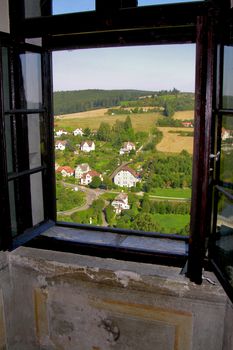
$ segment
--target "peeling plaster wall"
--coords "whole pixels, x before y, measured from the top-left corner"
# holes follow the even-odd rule
[[[232,350],[232,339],[230,321],[232,326],[232,310],[223,291],[219,285],[212,286],[205,281],[202,286],[194,285],[181,275],[177,268],[127,262],[56,252],[51,252],[27,248],[20,248],[15,251],[4,256],[5,262],[9,261],[9,270],[5,263],[9,278],[4,280],[0,294],[0,321],[4,326],[4,335],[0,332],[0,350],[6,349],[6,341],[1,343],[1,338],[7,340],[8,350],[32,350],[36,349],[51,350],[55,349],[62,350],[152,350]],[[3,269],[0,273],[1,279]],[[1,306],[5,307],[3,312]]]

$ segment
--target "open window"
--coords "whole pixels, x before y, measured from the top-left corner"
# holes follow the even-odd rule
[[[52,225],[55,231],[62,227],[67,234],[54,238],[51,231],[30,244],[35,246],[116,257],[147,261],[162,261],[166,264],[173,263],[178,258],[180,266],[188,259],[188,276],[197,283],[201,283],[203,267],[208,260],[206,253],[211,242],[211,257],[231,287],[232,251],[229,247],[232,235],[231,219],[232,203],[231,147],[232,123],[231,87],[226,80],[229,76],[231,47],[216,49],[218,45],[226,44],[220,34],[229,29],[231,20],[230,5],[216,0],[179,3],[149,6],[137,6],[136,1],[113,1],[114,6],[109,7],[109,1],[96,0],[96,11],[65,14],[52,16],[52,1],[37,2],[38,6],[31,6],[31,2],[11,0],[10,4],[11,18],[11,34],[6,41],[1,41],[1,69],[4,73],[1,83],[1,145],[3,150],[0,165],[3,190],[0,198],[3,209],[0,220],[5,231],[1,235],[3,248],[8,248],[25,242]],[[191,233],[188,246],[188,238],[170,237],[155,233],[149,236],[144,232],[146,250],[138,249],[137,245],[131,246],[132,238],[127,231],[117,232],[113,229],[72,225],[65,227],[56,223],[53,128],[51,69],[51,51],[62,50],[107,47],[160,44],[189,44],[196,43],[195,123],[191,215]],[[78,244],[69,237],[77,230],[83,234],[83,239]],[[85,230],[92,234],[92,240],[86,241]],[[152,236],[156,247],[152,252],[150,249]],[[211,209],[214,202],[214,207],[211,226]],[[137,239],[139,234],[136,230],[133,234]],[[210,236],[211,229],[213,233],[214,243]],[[217,89],[215,82],[216,74],[218,78]]]

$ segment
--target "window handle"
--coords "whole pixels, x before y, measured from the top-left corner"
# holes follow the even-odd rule
[[[210,156],[210,159],[215,159],[217,163],[218,160],[219,162],[220,156],[220,151],[219,151],[215,154],[210,154],[209,158]]]

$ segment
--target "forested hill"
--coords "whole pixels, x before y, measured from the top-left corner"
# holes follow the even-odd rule
[[[91,90],[65,91],[54,92],[54,111],[55,115],[59,115],[85,111],[94,109],[103,108],[107,108],[120,105],[120,101],[129,101],[134,100],[141,96],[145,96],[150,95],[156,93],[151,91],[131,90],[101,90],[89,89]]]

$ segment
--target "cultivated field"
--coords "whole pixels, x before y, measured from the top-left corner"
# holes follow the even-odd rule
[[[183,120],[189,120],[194,119],[194,111],[178,111],[177,113],[176,111],[173,117],[174,119]]]
[[[125,121],[127,114],[123,115],[111,115],[105,114],[108,109],[99,109],[95,110],[83,112],[64,115],[55,117],[55,129],[62,128],[66,129],[70,131],[74,130],[76,128],[83,128],[83,129],[88,127],[92,129],[98,129],[101,122],[106,122],[113,126],[116,120],[120,120]],[[129,114],[132,122],[132,125],[136,132],[139,131],[151,131],[151,128],[155,127],[155,121],[162,115],[159,113],[151,113],[147,113],[135,114]]]
[[[163,152],[175,153],[179,153],[183,150],[184,150],[188,151],[191,155],[193,152],[193,137],[178,136],[180,135],[175,133],[174,132],[177,131],[187,131],[187,128],[162,127],[158,127],[159,130],[163,133],[163,137],[161,141],[156,147],[157,150]],[[172,132],[174,133],[170,133],[169,131],[174,131]]]

